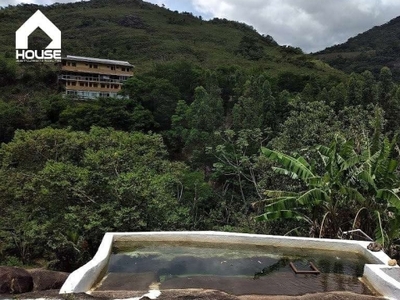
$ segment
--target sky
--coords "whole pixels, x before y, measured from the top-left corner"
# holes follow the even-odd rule
[[[345,42],[350,38],[375,26],[383,24],[400,15],[400,0],[395,0],[151,0],[147,2],[163,5],[171,10],[186,11],[191,12],[197,16],[201,15],[205,20],[216,17],[243,22],[252,26],[261,34],[270,35],[281,45],[289,45],[300,48],[307,53],[322,50],[327,47]],[[0,0],[0,6],[15,5],[21,3],[50,4],[57,2],[71,2],[75,0]]]

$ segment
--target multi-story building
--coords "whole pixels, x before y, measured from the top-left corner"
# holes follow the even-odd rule
[[[101,97],[118,97],[117,93],[121,90],[123,82],[133,75],[133,66],[128,62],[122,61],[74,56],[69,56],[62,58],[59,79],[65,85],[65,94],[68,95],[74,96],[81,99],[91,99]]]

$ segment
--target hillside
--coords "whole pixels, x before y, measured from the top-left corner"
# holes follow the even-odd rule
[[[349,75],[295,48],[280,46],[269,36],[259,35],[250,25],[219,19],[205,21],[188,13],[179,13],[138,0],[92,0],[83,2],[47,6],[19,5],[0,9],[0,166],[0,265],[43,267],[70,272],[85,263],[94,255],[105,232],[212,230],[334,238],[351,229],[358,228],[384,245],[395,259],[400,252],[399,161],[397,133],[400,132],[400,85],[393,81],[389,68],[383,68],[378,79],[369,72]],[[80,100],[62,96],[62,87],[57,83],[58,67],[51,63],[15,63],[14,32],[39,8],[62,31],[62,54],[126,60],[135,65],[134,75],[123,83],[121,94],[129,97]],[[43,49],[50,40],[40,29],[29,36],[30,49]],[[88,80],[80,78],[79,88]]]
[[[192,62],[204,68],[213,68],[232,65],[248,69],[264,69],[272,78],[286,71],[306,77],[343,78],[343,74],[316,60],[311,56],[302,54],[300,49],[289,47],[281,47],[269,36],[261,36],[251,26],[223,19],[204,20],[189,13],[174,12],[162,7],[138,0],[93,0],[88,2],[82,2],[44,6],[26,4],[4,8],[0,12],[0,52],[9,58],[14,58],[14,33],[38,8],[62,31],[62,47],[63,55],[76,55],[127,60],[136,66],[136,73],[143,73],[153,68],[155,63],[161,63],[184,60]],[[30,45],[47,45],[49,39],[37,29],[30,38]]]
[[[366,70],[370,70],[373,74],[377,75],[382,67],[386,66],[390,68],[396,81],[400,80],[400,16],[384,24],[373,28],[350,39],[345,43],[328,48],[315,54],[316,57],[328,63],[332,66],[348,73],[355,72],[361,73]]]

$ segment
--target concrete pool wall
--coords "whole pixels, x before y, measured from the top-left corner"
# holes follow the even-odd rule
[[[83,266],[70,274],[68,278],[60,290],[60,294],[69,293],[80,293],[90,291],[96,281],[107,266],[112,249],[113,243],[117,241],[124,242],[130,241],[149,242],[159,241],[162,242],[189,242],[223,244],[236,244],[254,245],[290,248],[298,250],[304,249],[323,250],[358,253],[372,263],[364,266],[364,273],[363,277],[369,282],[376,291],[389,299],[399,299],[400,291],[400,283],[382,270],[390,268],[397,268],[400,273],[400,267],[389,267],[387,262],[391,259],[382,251],[376,252],[372,252],[367,249],[369,242],[361,241],[324,239],[282,236],[219,232],[208,231],[202,232],[183,231],[181,232],[147,232],[125,233],[107,233],[105,234],[97,252],[93,259]]]

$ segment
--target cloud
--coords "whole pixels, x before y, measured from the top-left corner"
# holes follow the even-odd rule
[[[60,3],[77,2],[81,0],[0,0],[0,8],[1,6],[5,7],[9,5],[17,5],[22,3],[27,4],[33,4],[48,5],[58,2],[56,3]],[[84,0],[86,1],[88,0]]]
[[[348,39],[375,26],[383,24],[400,15],[400,0],[245,0],[146,0],[153,3],[164,4],[173,10],[186,11],[191,11],[196,15],[200,14],[207,19],[216,17],[239,21],[251,25],[261,33],[271,35],[279,44],[299,47],[308,52],[314,52],[336,44],[343,43]],[[78,0],[0,0],[0,6],[14,5],[22,3],[51,4],[57,2],[62,3],[80,1]]]
[[[374,26],[383,24],[391,19],[400,15],[400,1],[396,0],[278,0],[192,0],[195,9],[205,14],[209,14],[214,17],[225,18],[244,22],[253,26],[261,33],[270,35],[280,44],[286,44],[301,48],[307,52],[321,50],[328,46],[344,42],[351,37],[367,30]]]

